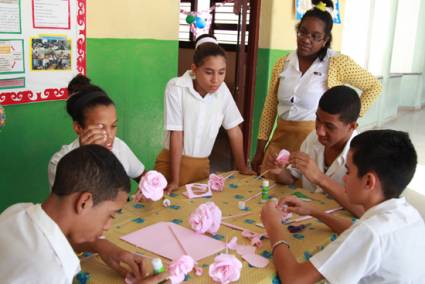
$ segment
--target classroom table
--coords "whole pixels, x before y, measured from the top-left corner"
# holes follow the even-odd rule
[[[182,194],[185,190],[183,186],[166,198],[171,200],[171,206],[163,208],[162,201],[154,202],[139,202],[129,201],[115,219],[111,228],[105,235],[107,239],[126,250],[144,254],[148,256],[157,256],[120,240],[120,237],[160,221],[169,221],[189,228],[188,219],[191,212],[199,205],[205,202],[214,201],[222,211],[223,216],[236,215],[246,212],[252,213],[243,217],[228,219],[224,221],[255,232],[261,233],[265,230],[257,225],[261,221],[259,215],[263,204],[260,196],[247,202],[245,211],[238,208],[239,201],[244,200],[261,190],[262,179],[254,176],[247,176],[235,172],[231,173],[223,173],[222,176],[230,176],[225,183],[224,192],[214,192],[212,197],[204,198],[188,199]],[[292,252],[300,262],[308,259],[338,237],[327,226],[315,219],[311,219],[296,224],[309,224],[302,232],[292,234],[288,233],[288,242]],[[243,266],[239,283],[279,283],[271,257],[271,250],[269,242],[266,238],[261,247],[255,251],[259,254],[271,260],[268,266],[262,269],[252,267],[239,256],[234,253],[242,262]],[[105,284],[124,283],[123,279],[115,272],[102,262],[99,256],[81,257],[82,271],[89,274],[89,283],[100,283]],[[301,193],[309,197],[313,203],[324,210],[340,207],[333,199],[322,193],[313,193],[304,189],[276,184],[271,180],[270,196],[278,198],[287,195]],[[214,283],[208,275],[208,265],[212,263],[215,256],[211,256],[197,262],[204,269],[203,276],[196,276],[193,272],[189,275],[184,283]],[[222,225],[214,238],[224,241],[230,241],[233,236],[237,236],[239,244],[249,244],[249,240],[241,236],[241,232]],[[345,216],[351,218],[350,214],[344,210],[332,214]],[[287,230],[287,225],[282,225],[283,229]],[[164,263],[168,260],[163,259]]]

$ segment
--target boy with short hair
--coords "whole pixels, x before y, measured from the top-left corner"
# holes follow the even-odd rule
[[[11,206],[0,215],[0,249],[3,260],[0,270],[0,274],[4,283],[72,283],[73,276],[81,270],[79,260],[74,251],[86,251],[97,252],[107,264],[125,276],[131,276],[143,281],[142,258],[129,252],[123,250],[104,239],[100,239],[104,232],[110,228],[112,220],[126,202],[130,187],[130,182],[123,167],[117,158],[107,149],[98,145],[86,145],[71,151],[60,160],[52,191],[46,201],[41,204],[22,203]],[[144,279],[148,281],[163,279],[167,276],[163,274],[154,279]],[[121,262],[126,263],[131,271],[121,266]]]
[[[358,94],[355,90],[347,86],[336,86],[326,91],[320,99],[318,108],[316,114],[316,129],[309,134],[302,144],[299,152],[292,152],[289,159],[290,169],[286,169],[287,164],[275,164],[275,168],[271,170],[272,178],[280,183],[287,184],[293,184],[297,178],[302,181],[302,187],[314,191],[322,192],[322,190],[334,197],[338,203],[358,217],[364,212],[364,208],[351,204],[348,200],[343,188],[342,178],[345,174],[345,165],[351,139],[356,135],[357,121],[360,112],[361,104]],[[273,157],[269,164],[275,162]]]
[[[314,283],[324,278],[331,283],[423,283],[425,276],[422,260],[425,253],[425,224],[419,213],[400,195],[413,177],[417,161],[416,152],[407,133],[391,130],[376,130],[364,132],[353,138],[347,160],[347,172],[344,178],[345,188],[350,202],[363,206],[366,210],[362,217],[353,224],[350,219],[326,214],[310,204],[293,197],[282,198],[278,203],[270,201],[263,208],[261,216],[272,246],[273,260],[283,283]],[[304,263],[298,263],[290,251],[287,241],[290,237],[280,222],[284,203],[289,211],[302,215],[310,215],[319,219],[340,235],[337,239]]]

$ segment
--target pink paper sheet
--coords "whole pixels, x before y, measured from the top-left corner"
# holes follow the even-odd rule
[[[196,261],[197,261],[217,253],[225,248],[225,243],[214,239],[205,235],[198,234],[191,230],[176,224],[168,222],[160,222],[121,237],[121,239],[129,243],[171,260],[175,259],[186,253],[182,250],[182,245],[187,253],[189,255]],[[170,229],[170,225],[178,238],[177,240]],[[181,242],[181,246],[178,241],[178,240]]]

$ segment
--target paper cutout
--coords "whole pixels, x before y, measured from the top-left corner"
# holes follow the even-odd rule
[[[183,193],[183,196],[184,195],[190,199],[197,198],[208,197],[212,196],[212,194],[211,189],[207,186],[209,185],[205,184],[194,183],[192,184],[186,184],[186,192]]]
[[[267,266],[269,262],[269,260],[264,257],[260,255],[254,254],[245,254],[240,256],[250,264],[255,267],[259,268],[263,268]]]
[[[171,226],[187,252],[196,262],[204,258],[219,252],[225,248],[224,242],[216,240],[208,236],[198,234],[189,229],[173,223],[167,222],[160,222],[123,236],[121,239],[131,244],[171,260],[173,260],[185,254],[179,245],[169,228]]]
[[[280,163],[281,164],[287,164],[289,160],[290,154],[290,152],[285,149],[282,149],[279,153],[276,159],[276,161]]]

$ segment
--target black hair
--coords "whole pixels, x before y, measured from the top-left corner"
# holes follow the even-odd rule
[[[90,81],[92,81],[87,77],[81,74],[77,74],[69,83],[67,88],[68,90],[68,94],[71,95],[86,87],[90,85]]]
[[[322,61],[326,55],[329,48],[330,48],[332,40],[332,33],[331,33],[333,26],[333,22],[332,15],[327,11],[322,11],[315,6],[321,2],[325,4],[327,8],[333,9],[334,7],[332,0],[311,0],[314,7],[306,12],[303,16],[300,22],[297,24],[296,29],[298,31],[302,24],[305,18],[309,17],[313,17],[318,19],[322,21],[325,25],[324,31],[325,33],[325,37],[328,39],[324,47],[319,51],[318,56],[319,60]]]
[[[210,56],[221,56],[225,58],[226,60],[226,54],[223,48],[222,48],[217,44],[210,42],[205,42],[200,45],[196,48],[194,53],[193,56],[193,62],[197,67],[202,66],[202,63],[203,65],[205,59]],[[199,40],[203,38],[210,37],[216,39],[216,37],[212,35],[208,34],[203,34],[196,39],[195,45]]]
[[[340,86],[336,86],[329,89],[323,94],[319,101],[319,108],[325,112],[333,115],[335,114],[339,114],[339,120],[347,124],[349,123],[356,122],[360,114],[361,104],[359,96],[355,90],[347,86],[341,85]]]
[[[93,203],[95,205],[107,200],[114,200],[119,191],[130,193],[130,181],[121,163],[111,151],[102,146],[92,144],[78,147],[67,154],[60,160],[58,164],[54,183],[51,192],[58,196],[65,196],[79,192],[90,192],[93,197]]]
[[[415,149],[409,137],[408,133],[394,130],[371,130],[362,133],[354,137],[351,142],[352,159],[354,164],[358,170],[358,177],[362,177],[368,172],[374,172],[378,176],[381,183],[385,199],[398,198],[411,180],[416,170],[417,156]]]
[[[79,123],[83,127],[85,126],[86,112],[91,109],[99,105],[109,106],[110,105],[115,105],[111,98],[99,87],[94,85],[89,85],[82,88],[68,98],[66,105],[66,109],[68,113],[74,121]]]

